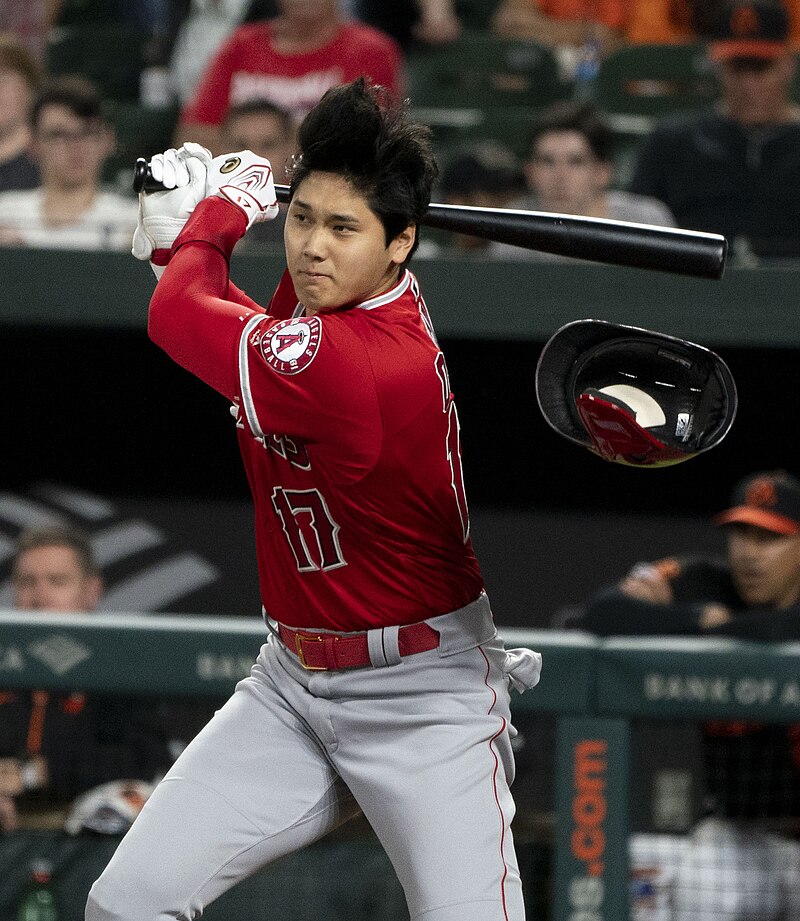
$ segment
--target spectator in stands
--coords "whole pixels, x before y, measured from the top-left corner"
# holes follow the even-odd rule
[[[727,3],[713,40],[708,44],[709,57],[718,65],[723,96],[716,109],[663,122],[647,138],[638,158],[630,187],[632,192],[657,197],[669,207],[681,227],[723,233],[733,244],[734,252],[766,258],[800,257],[800,109],[791,100],[790,91],[795,70],[785,10],[772,0],[742,0]]]
[[[41,690],[27,691],[0,691],[0,830],[9,831],[17,826],[17,803],[28,805],[42,801],[69,799],[99,782],[95,774],[97,767],[97,711],[83,692],[50,693]],[[95,608],[100,598],[102,583],[89,540],[82,532],[65,526],[25,530],[18,540],[12,567],[13,606],[22,611],[88,612]]]
[[[21,43],[10,37],[0,35],[0,192],[33,188],[39,184],[39,174],[30,152],[31,137],[30,118],[31,107],[40,84],[40,69],[34,58]]]
[[[537,42],[561,51],[574,68],[578,61],[579,54],[589,55],[593,58],[599,58],[620,46],[625,41],[625,32],[630,12],[630,0],[500,0],[491,20],[492,31],[502,38],[519,39]]]
[[[290,165],[295,149],[295,124],[290,114],[269,101],[257,99],[233,106],[227,112],[221,127],[221,143],[226,153],[245,149],[267,158],[272,165],[276,182],[286,181],[286,167]]]
[[[484,140],[475,142],[466,149],[454,154],[444,166],[439,183],[441,198],[446,204],[499,208],[505,207],[524,187],[524,181],[518,160],[508,148],[494,141]],[[419,253],[423,258],[445,254],[484,257],[489,254],[491,244],[486,240],[466,234],[448,234],[444,245],[440,245],[422,235]]]
[[[714,518],[725,534],[726,559],[674,558],[638,564],[618,583],[601,590],[574,614],[570,624],[599,635],[721,635],[768,642],[800,640],[800,480],[781,470],[751,474],[735,486],[730,507]],[[783,814],[800,815],[800,762],[797,758],[800,727],[716,722],[705,724],[704,733],[711,810],[731,818],[774,818]],[[765,786],[757,791],[742,781],[741,770],[757,771]]]
[[[44,64],[47,38],[50,29],[57,23],[64,0],[25,0],[25,2],[7,2],[0,4],[0,33],[13,36],[22,43],[37,63]]]
[[[47,248],[100,249],[128,249],[137,220],[137,206],[135,200],[101,189],[101,174],[103,163],[113,150],[114,135],[104,118],[102,100],[94,87],[82,78],[63,77],[44,87],[33,106],[31,121],[33,138],[32,149],[41,173],[41,184],[32,190],[0,193],[0,244]]]
[[[800,481],[782,471],[753,474],[735,486],[731,507],[717,516],[715,521],[725,531],[727,560],[673,559],[637,564],[621,582],[592,598],[580,618],[580,625],[597,634],[690,634],[721,633],[771,641],[800,639]]]
[[[727,0],[634,0],[626,33],[629,42],[648,44],[677,44],[712,39]],[[796,49],[800,47],[800,0],[782,0],[782,5],[786,8],[789,17],[791,46]]]
[[[257,99],[265,99],[290,112],[296,120],[302,118],[331,86],[350,81],[361,75],[397,94],[403,92],[402,53],[398,45],[388,36],[366,25],[345,20],[339,12],[337,0],[279,0],[280,15],[273,19],[245,24],[236,29],[222,45],[205,72],[189,105],[182,112],[175,141],[194,140],[219,154],[219,127],[229,106]]]
[[[655,199],[611,188],[614,176],[613,133],[593,105],[585,102],[563,101],[554,104],[541,113],[532,130],[529,159],[523,164],[528,191],[508,204],[508,208],[544,211],[667,226],[674,226],[674,219],[666,206]],[[493,254],[511,258],[543,258],[542,254],[506,245],[495,244]]]
[[[187,104],[194,94],[202,74],[223,42],[243,20],[251,0],[191,0],[189,11],[178,27],[169,61],[170,85],[181,105]]]
[[[670,901],[678,918],[798,917],[798,845],[776,835],[764,835],[764,826],[800,817],[800,726],[749,721],[706,720],[702,727],[702,751],[705,764],[702,812],[691,833],[672,857],[664,851],[658,836],[648,843],[648,835],[638,835],[630,857],[634,879],[647,880],[657,875],[671,887]],[[727,636],[759,641],[800,640],[800,481],[782,470],[751,474],[735,486],[730,507],[714,518],[726,535],[727,559],[675,558],[637,564],[618,584],[610,586],[591,598],[571,623],[598,635],[680,635]]]
[[[227,152],[250,150],[268,159],[272,165],[276,183],[287,183],[286,167],[290,165],[295,149],[295,125],[289,113],[265,100],[253,100],[230,108],[221,127],[221,147]],[[253,226],[244,240],[240,241],[239,246],[241,250],[270,248],[274,247],[283,253],[283,233],[286,205],[281,204],[279,216],[273,220]]]
[[[425,45],[443,45],[457,40],[462,33],[462,24],[456,10],[454,0],[355,0],[352,5],[353,11],[359,20],[378,29],[394,38],[405,51],[416,42]]]
[[[148,784],[164,774],[188,739],[186,735],[199,729],[198,721],[209,717],[205,707],[196,708],[159,699],[89,695],[78,689],[59,693],[42,690],[0,690],[0,832],[15,830],[22,812],[67,807],[76,796],[109,781],[141,778]],[[28,528],[18,537],[12,562],[11,578],[14,608],[19,611],[77,614],[95,611],[102,594],[102,579],[90,539],[81,529],[67,525]],[[177,720],[191,720],[191,727]]]

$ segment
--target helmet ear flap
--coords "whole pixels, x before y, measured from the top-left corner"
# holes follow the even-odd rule
[[[649,330],[592,320],[571,322],[557,331],[544,347],[536,369],[536,396],[545,419],[558,433],[610,461],[635,466],[661,466],[679,463],[715,446],[726,436],[736,415],[737,397],[734,379],[722,358],[702,346]]]

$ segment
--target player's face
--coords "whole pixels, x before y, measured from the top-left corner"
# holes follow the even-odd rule
[[[585,137],[579,131],[550,131],[537,139],[530,159],[525,166],[526,179],[538,197],[543,210],[572,214],[591,214],[597,207],[597,198],[605,192],[611,180],[611,166],[597,159]]]
[[[42,107],[34,131],[34,146],[45,186],[67,190],[98,184],[103,163],[112,150],[113,142],[110,132],[103,124],[95,120],[80,118],[68,108],[61,105],[53,104]]]
[[[79,555],[69,546],[44,546],[30,549],[22,553],[16,562],[12,576],[14,607],[20,610],[41,610],[63,612],[81,612],[93,610],[98,601],[101,587],[99,578],[86,572],[81,565]]]
[[[415,227],[409,227],[387,244],[383,224],[369,207],[365,198],[344,178],[332,173],[312,172],[297,188],[288,210],[284,234],[287,264],[299,300],[309,313],[319,313],[362,302],[385,291],[397,281],[399,267],[406,259],[414,241]]]
[[[782,535],[751,525],[733,524],[726,527],[729,559],[734,583],[743,600],[749,605],[769,605],[781,609],[791,605],[800,598],[800,535]]]

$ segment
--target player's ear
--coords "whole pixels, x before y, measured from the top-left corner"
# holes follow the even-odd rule
[[[388,248],[391,257],[391,261],[398,265],[403,264],[407,259],[416,239],[416,225],[411,224],[398,234],[390,243]]]

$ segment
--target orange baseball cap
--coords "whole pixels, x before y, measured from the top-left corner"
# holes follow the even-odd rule
[[[782,535],[791,535],[800,533],[800,481],[784,471],[769,471],[755,474],[744,479],[735,487],[732,499],[732,507],[716,516],[714,520],[717,525],[725,525],[737,523],[748,524]]]
[[[722,61],[738,58],[754,58],[773,59],[783,56],[789,47],[789,28],[788,15],[784,6],[776,0],[744,0],[744,2],[733,2],[726,4],[717,27],[709,42],[709,54],[712,59]]]

